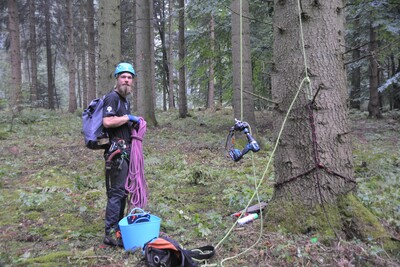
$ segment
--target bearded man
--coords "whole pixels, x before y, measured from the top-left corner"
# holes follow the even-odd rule
[[[123,246],[123,244],[118,224],[123,217],[127,198],[127,193],[125,189],[125,183],[128,175],[129,167],[129,161],[132,127],[138,127],[140,122],[140,118],[130,114],[130,103],[127,97],[132,91],[132,86],[135,76],[135,70],[131,64],[123,62],[117,65],[114,75],[117,81],[113,90],[105,96],[103,107],[103,125],[106,129],[109,137],[110,146],[106,149],[104,154],[105,160],[105,173],[106,181],[107,201],[105,217],[105,235],[103,243],[112,246]]]

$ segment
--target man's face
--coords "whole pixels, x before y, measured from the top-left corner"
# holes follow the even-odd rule
[[[126,72],[121,74],[120,74],[117,79],[117,89],[120,94],[125,97],[131,93],[132,92],[132,88],[133,78],[132,74]]]

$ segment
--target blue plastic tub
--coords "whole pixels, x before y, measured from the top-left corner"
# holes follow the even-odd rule
[[[124,248],[127,251],[134,251],[138,249],[142,249],[145,243],[155,238],[159,237],[159,233],[160,229],[161,219],[158,217],[150,214],[150,218],[148,222],[142,222],[129,224],[126,216],[119,222],[119,227],[121,232]]]

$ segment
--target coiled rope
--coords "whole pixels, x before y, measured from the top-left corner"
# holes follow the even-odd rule
[[[143,138],[146,132],[146,121],[140,117],[140,123],[138,129],[133,128],[131,134],[131,146],[129,168],[128,176],[126,180],[125,187],[129,194],[129,210],[136,207],[143,208],[147,205],[147,190],[148,188],[144,173],[144,165],[143,148],[142,144]]]

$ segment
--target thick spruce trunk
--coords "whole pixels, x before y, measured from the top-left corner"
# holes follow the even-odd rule
[[[111,91],[115,84],[114,70],[116,66],[121,60],[121,31],[120,0],[99,0],[99,22],[98,33],[99,55],[97,63],[98,71],[98,88],[97,93],[99,97]],[[90,66],[91,69],[94,66]]]
[[[19,18],[17,3],[16,1],[8,1],[8,13],[9,21],[8,28],[10,36],[10,50],[11,76],[11,88],[10,93],[11,97],[10,106],[12,108],[16,111],[19,111],[23,108],[20,106],[22,98],[22,83],[21,64],[20,41]]]
[[[154,66],[154,60],[153,62],[154,54],[153,49],[154,45],[152,41],[152,35],[151,33],[153,29],[152,25],[153,21],[152,13],[152,7],[153,1],[145,0],[136,1],[136,60],[137,66],[135,66],[137,74],[137,79],[138,115],[142,116],[146,120],[149,125],[157,126],[157,122],[155,117],[154,100],[154,78],[153,74]]]
[[[278,228],[292,232],[313,234],[317,233],[324,238],[339,237],[343,238],[380,239],[389,240],[385,231],[374,216],[359,202],[352,192],[356,185],[353,173],[353,160],[347,103],[346,76],[342,54],[344,49],[344,5],[342,0],[322,1],[301,1],[303,35],[301,35],[297,1],[292,0],[288,1],[276,0],[274,11],[274,70],[272,74],[272,91],[274,100],[280,102],[275,111],[274,130],[276,138],[291,103],[304,78],[309,76],[311,91],[308,82],[304,84],[294,104],[283,131],[274,157],[275,177],[275,189],[273,198],[269,205],[267,214],[268,226],[274,229]],[[305,69],[305,62],[302,52],[302,39],[305,46],[307,71]]]
[[[178,9],[179,7],[178,16],[178,32],[179,30],[178,37],[178,56],[180,64],[179,71],[178,69],[179,75],[178,83],[179,85],[179,97],[178,95],[179,117],[182,118],[186,118],[188,114],[188,107],[186,91],[186,66],[184,63],[186,53],[185,50],[185,0],[178,0]]]
[[[72,114],[77,108],[77,101],[75,91],[76,66],[75,61],[75,48],[74,41],[75,43],[74,33],[73,14],[72,1],[70,0],[66,0],[67,12],[67,31],[68,47],[67,51],[68,55],[68,62],[69,84],[69,104],[68,111]]]
[[[344,49],[343,12],[340,0],[320,2],[318,6],[314,6],[317,2],[303,3],[302,7],[303,37],[300,31],[297,1],[276,1],[274,21],[274,32],[275,36],[274,51],[274,60],[275,68],[272,78],[272,86],[273,96],[279,104],[276,111],[275,132],[278,132],[295,94],[306,75],[304,58],[302,54],[302,37],[305,45],[307,65],[307,73],[311,81],[311,97],[306,93],[310,86],[305,83],[294,105],[283,132],[275,158],[276,178],[276,185],[275,198],[300,201],[309,204],[318,204],[335,201],[338,195],[346,193],[354,187],[352,155],[349,125],[347,114],[347,105],[346,76],[342,54]]]
[[[94,14],[94,5],[93,0],[87,0],[87,15],[88,13],[87,21],[88,43],[88,77],[89,77],[88,81],[87,102],[89,102],[96,97],[96,79],[92,78],[96,76],[96,56],[95,37]],[[86,107],[88,103],[85,103],[84,107]]]

